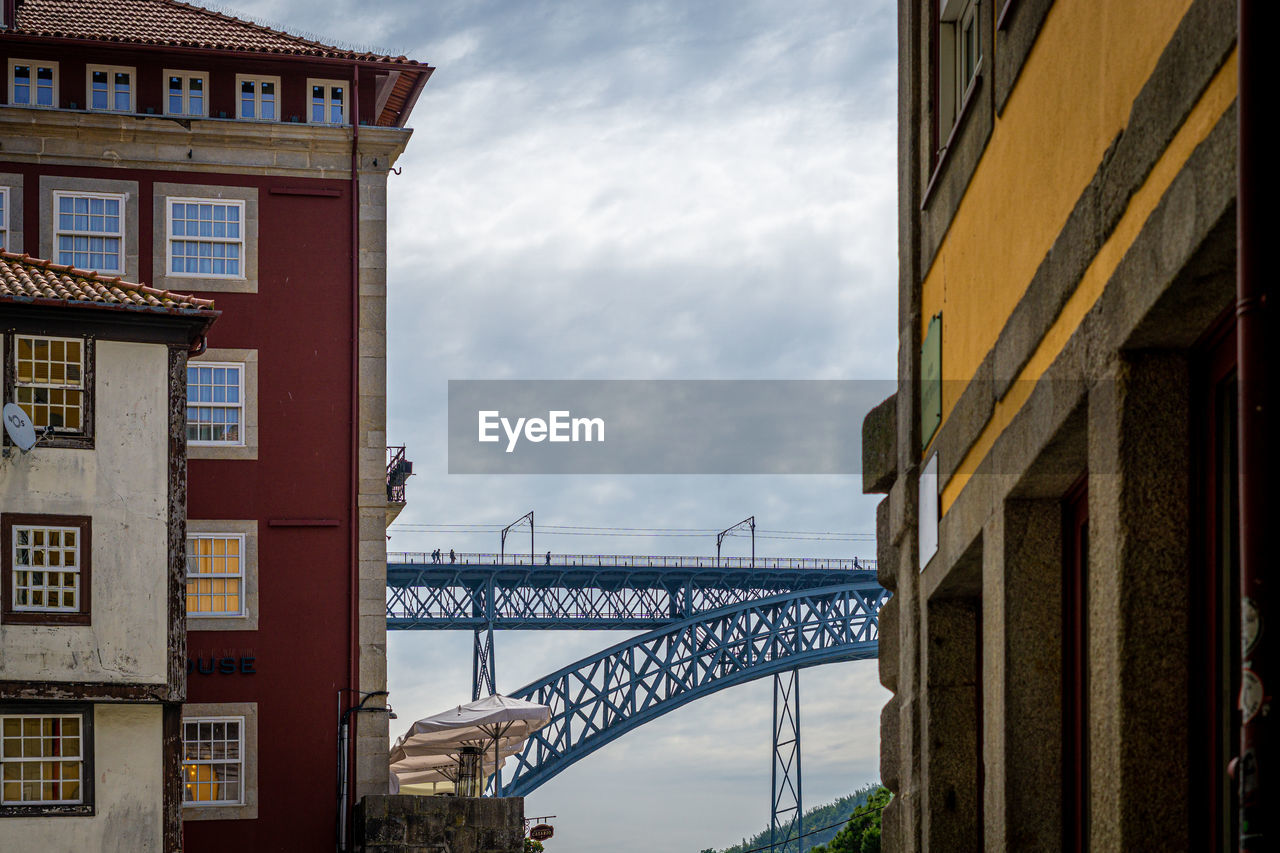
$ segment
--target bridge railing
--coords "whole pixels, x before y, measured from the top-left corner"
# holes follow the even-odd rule
[[[506,554],[471,552],[450,554],[444,551],[438,559],[430,552],[388,552],[387,561],[392,564],[496,565],[546,567],[704,568],[739,569],[793,569],[876,570],[876,560],[859,558],[733,557],[681,556],[651,555],[551,554],[548,560],[547,554],[510,553]]]

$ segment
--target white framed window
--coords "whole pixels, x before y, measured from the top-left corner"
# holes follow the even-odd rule
[[[307,79],[309,102],[308,122],[314,124],[325,124],[342,125],[348,123],[348,102],[349,85],[346,81],[314,79]]]
[[[0,806],[60,805],[86,804],[85,764],[87,732],[84,713],[31,714],[3,713],[0,717]]]
[[[183,719],[183,806],[219,806],[244,804],[244,768],[245,753],[244,742],[245,718],[241,716],[219,716],[215,717],[188,717]]]
[[[187,436],[189,443],[197,445],[225,445],[240,446],[244,444],[244,365],[240,363],[222,362],[196,362],[188,365],[187,380]]]
[[[258,522],[242,519],[209,519],[187,518],[187,627],[189,632],[220,631],[252,631],[258,629]],[[245,451],[244,447],[228,448],[235,452]],[[215,451],[220,448],[204,448]]]
[[[86,346],[83,339],[15,335],[14,360],[14,401],[24,410],[38,429],[50,428],[55,432],[79,433],[84,431]]]
[[[957,121],[966,95],[973,84],[980,70],[983,51],[981,6],[983,0],[944,0],[940,6],[939,49],[939,117],[943,140],[950,129]]]
[[[54,249],[57,263],[92,271],[120,274],[124,272],[124,218],[122,214],[127,196],[123,194],[91,193],[54,191]]]
[[[185,198],[171,198],[167,200],[168,223],[168,275],[183,277],[244,279],[244,201]]]
[[[9,88],[8,101],[11,106],[58,107],[58,71],[59,63],[55,61],[39,60],[10,59],[8,63]]]
[[[228,533],[200,533],[187,536],[187,613],[190,618],[207,618],[240,617],[245,615],[245,590],[246,544],[244,534]]]
[[[174,70],[164,70],[165,102],[164,111],[166,115],[202,117],[207,115],[208,73]]]
[[[279,121],[280,77],[252,75],[236,75],[237,97],[237,118],[242,119]]]
[[[9,191],[8,187],[0,187],[0,249],[9,249],[9,218],[10,204]]]
[[[0,621],[11,624],[42,625],[88,625],[92,623],[90,607],[91,589],[91,518],[87,516],[69,516],[0,512]]]
[[[81,531],[79,527],[13,524],[10,532],[12,552],[12,611],[20,612],[80,613],[81,609],[80,597],[81,581]]]
[[[136,71],[133,67],[88,65],[86,69],[86,93],[87,105],[90,110],[129,113],[135,112],[136,81]]]

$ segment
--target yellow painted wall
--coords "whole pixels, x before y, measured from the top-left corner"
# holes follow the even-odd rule
[[[944,422],[968,380],[974,375],[1098,166],[1109,144],[1126,125],[1132,104],[1192,0],[1149,0],[1130,2],[1072,0],[1053,4],[1001,117],[997,117],[990,141],[922,287],[922,324],[940,310],[943,317],[942,389]],[[991,85],[991,49],[984,60]]]
[[[944,513],[950,508],[975,470],[1030,395],[1035,383],[1050,366],[1102,293],[1107,282],[1146,222],[1193,151],[1209,134],[1235,99],[1237,90],[1237,55],[1234,49],[1213,79],[1139,189],[1133,196],[1115,229],[1096,255],[1055,322],[1044,336],[1005,397],[996,404],[991,418],[942,492],[941,507]]]

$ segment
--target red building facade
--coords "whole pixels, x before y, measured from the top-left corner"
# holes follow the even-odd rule
[[[386,488],[385,377],[386,178],[410,137],[404,123],[432,69],[412,60],[348,52],[171,0],[8,0],[0,32],[4,103],[0,107],[0,239],[5,248],[214,299],[223,317],[188,370],[188,676],[183,728],[185,850],[331,850],[342,826],[338,777],[345,764],[346,802],[386,789],[387,720],[380,708],[385,705],[385,524],[394,510]],[[344,718],[352,724],[348,755],[340,757],[339,728]]]

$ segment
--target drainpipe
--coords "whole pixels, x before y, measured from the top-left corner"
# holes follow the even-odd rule
[[[383,690],[359,695],[359,702],[347,708],[340,716],[338,743],[338,777],[339,781],[338,802],[337,852],[342,853],[349,849],[348,841],[349,827],[348,814],[351,808],[350,777],[348,773],[351,744],[350,732],[354,717],[360,712],[385,712],[392,718],[396,717],[389,706],[381,707],[366,707],[365,703],[372,698],[389,696],[388,691]]]
[[[1268,742],[1270,691],[1274,677],[1269,659],[1273,632],[1280,626],[1266,596],[1264,561],[1268,556],[1266,540],[1269,510],[1269,485],[1275,481],[1275,454],[1267,445],[1269,411],[1273,391],[1268,386],[1267,365],[1274,366],[1275,329],[1274,306],[1270,305],[1264,277],[1267,235],[1263,231],[1268,201],[1265,188],[1273,175],[1264,175],[1271,157],[1259,118],[1269,107],[1265,83],[1270,76],[1268,52],[1274,31],[1261,29],[1275,25],[1274,3],[1240,0],[1238,7],[1238,32],[1237,293],[1237,340],[1239,428],[1238,439],[1240,582],[1242,633],[1241,743],[1237,777],[1240,797],[1240,852],[1256,853],[1275,843],[1276,830],[1266,831],[1268,796],[1274,800],[1276,785],[1267,778],[1273,751]]]
[[[352,122],[350,191],[351,197],[351,309],[350,332],[351,361],[350,396],[350,448],[351,458],[349,499],[350,503],[349,540],[349,602],[350,606],[349,635],[350,642],[348,686],[353,696],[360,696],[359,673],[359,544],[360,519],[359,502],[359,283],[359,134],[360,114],[359,95],[360,73],[358,64],[354,68],[349,108]],[[342,720],[343,776],[347,794],[340,802],[341,849],[346,849],[351,831],[349,821],[356,775],[352,754],[354,750],[350,729],[352,722],[345,713]]]

